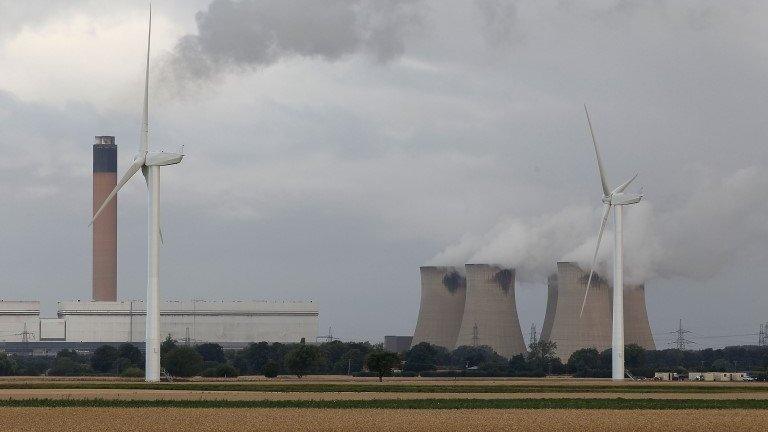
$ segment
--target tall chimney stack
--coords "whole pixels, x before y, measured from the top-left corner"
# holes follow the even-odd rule
[[[92,297],[93,301],[117,301],[117,197],[115,197],[93,224]],[[114,140],[114,136],[96,136],[93,148],[93,208],[91,212],[95,213],[109,194],[117,184],[117,147]]]

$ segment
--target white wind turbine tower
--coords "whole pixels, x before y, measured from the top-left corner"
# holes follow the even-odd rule
[[[145,178],[148,190],[148,272],[146,314],[146,330],[145,351],[146,355],[145,378],[148,382],[160,380],[160,344],[159,273],[159,255],[160,243],[162,239],[159,221],[159,213],[160,167],[180,163],[184,155],[180,153],[156,152],[149,152],[148,107],[148,89],[151,34],[151,6],[150,8],[146,68],[141,134],[139,151],[135,156],[133,162],[116,186],[93,216],[92,223],[117,193],[140,169]]]
[[[598,169],[602,186],[604,208],[601,223],[584,298],[581,309],[581,314],[583,314],[593,275],[601,240],[611,208],[614,208],[614,249],[613,268],[614,276],[613,280],[612,333],[612,380],[624,380],[624,332],[623,299],[623,246],[622,207],[627,205],[636,204],[643,198],[643,194],[633,194],[624,192],[637,176],[637,174],[613,190],[609,188],[599,150],[595,138],[589,114],[585,104],[585,111],[595,151]]]

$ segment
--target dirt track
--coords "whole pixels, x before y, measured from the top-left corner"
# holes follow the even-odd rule
[[[297,409],[137,409],[95,408],[62,409],[42,408],[5,408],[0,411],[0,423],[5,431],[135,431],[139,430],[170,431],[190,430],[198,432],[215,431],[389,431],[535,431],[615,431],[622,430],[658,432],[673,431],[763,431],[768,420],[768,413],[763,411],[719,410],[697,411],[631,411],[521,410],[327,410]]]

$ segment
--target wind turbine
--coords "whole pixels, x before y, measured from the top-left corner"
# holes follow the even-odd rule
[[[595,251],[590,269],[589,277],[581,310],[580,316],[583,314],[593,275],[601,240],[611,208],[614,208],[614,247],[613,270],[614,274],[613,283],[612,330],[612,380],[624,380],[624,327],[623,304],[623,245],[622,206],[636,204],[643,198],[643,194],[635,194],[623,192],[637,178],[637,174],[611,191],[607,182],[602,160],[595,137],[588,111],[585,104],[585,111],[594,148],[602,187],[604,208]]]
[[[97,211],[91,220],[92,224],[121,188],[140,170],[144,176],[148,190],[148,272],[146,314],[146,330],[145,351],[146,355],[145,380],[149,382],[160,380],[160,344],[159,273],[159,251],[162,235],[160,230],[159,215],[160,167],[180,163],[184,155],[180,153],[156,152],[149,152],[148,107],[148,91],[150,48],[151,42],[151,5],[150,8],[143,108],[139,150],[135,156],[133,162]]]

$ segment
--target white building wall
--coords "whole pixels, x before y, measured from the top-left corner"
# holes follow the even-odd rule
[[[310,302],[224,301],[164,301],[161,305],[161,336],[170,335],[173,339],[185,340],[188,336],[191,342],[299,342],[302,338],[313,342],[318,333],[318,309],[316,303]],[[66,319],[66,340],[74,342],[105,342],[144,341],[144,301],[95,302],[89,301],[59,302],[59,317]]]
[[[8,301],[0,300],[0,342],[19,342],[23,341],[23,333],[26,327],[28,341],[34,341],[38,340],[39,334],[39,325],[40,305],[40,301]]]

